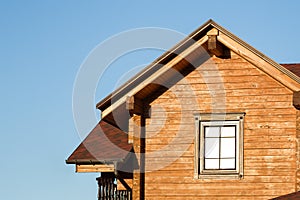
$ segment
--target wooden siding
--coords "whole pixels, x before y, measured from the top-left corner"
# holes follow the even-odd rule
[[[113,164],[106,165],[102,164],[104,165],[76,165],[76,172],[80,173],[89,172],[114,172],[115,168]]]
[[[296,128],[296,144],[297,144],[296,148],[296,152],[297,160],[296,165],[297,169],[296,174],[296,191],[299,191],[300,189],[300,111],[298,110],[297,109],[297,113]]]
[[[295,177],[297,164],[296,146],[296,110],[292,104],[293,92],[231,51],[231,59],[222,59],[213,57],[170,88],[151,103],[151,118],[146,120],[146,168],[147,172],[145,176],[145,199],[151,199],[254,199],[268,199],[295,191],[296,181]],[[211,112],[245,112],[244,135],[244,177],[240,180],[222,180],[194,179],[194,137],[195,133],[194,120],[194,114]]]

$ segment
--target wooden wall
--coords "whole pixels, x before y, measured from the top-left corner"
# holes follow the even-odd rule
[[[292,92],[231,51],[231,59],[222,59],[214,57],[191,73],[152,102],[151,118],[146,120],[146,160],[145,191],[146,199],[260,199],[267,199],[295,191],[296,183],[296,111],[292,104]],[[207,180],[194,179],[194,138],[195,134],[194,113],[202,113],[217,112],[245,112],[244,137],[244,177],[240,180]]]

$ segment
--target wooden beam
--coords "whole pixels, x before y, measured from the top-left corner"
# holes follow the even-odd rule
[[[133,131],[133,143],[134,151],[136,154],[139,167],[138,169],[134,169],[133,173],[132,194],[132,199],[134,200],[138,200],[145,199],[145,144],[145,118],[141,116],[134,115],[132,118],[133,122],[134,120],[135,125],[132,131]]]
[[[137,153],[138,156],[137,157],[139,168],[140,169],[135,169],[133,172],[132,195],[132,199],[134,200],[138,200],[140,199],[141,191],[141,171],[140,167],[141,159],[140,157],[141,153],[141,144],[140,140],[141,130],[140,126],[141,122],[141,117],[136,115],[135,114],[132,118],[133,122],[135,125],[133,128],[133,145],[135,153]]]
[[[134,110],[134,96],[127,96],[126,101],[126,109],[130,111]]]
[[[208,50],[212,53],[218,57],[222,57],[224,54],[224,52],[222,44],[217,41],[217,36],[215,35],[211,35],[213,36],[208,36]]]
[[[293,92],[293,105],[296,109],[300,110],[300,91],[297,91]]]
[[[144,111],[144,106],[142,100],[139,99],[133,96],[127,96],[126,101],[126,109],[132,114],[142,115]]]
[[[108,164],[110,165],[76,165],[76,172],[80,173],[95,172],[114,172],[114,168],[115,169],[113,164]]]
[[[213,28],[207,32],[207,36],[215,36],[219,35],[219,33],[218,29],[214,28]]]
[[[214,28],[212,29],[211,30],[207,32],[208,40],[208,50],[212,53],[218,57],[222,57],[224,54],[224,49],[223,45],[219,42],[218,43],[217,37],[219,34],[219,33],[218,29]]]
[[[217,49],[217,36],[208,36],[208,48],[211,52],[212,51]]]
[[[131,114],[135,114],[141,116],[143,116],[147,118],[150,118],[151,110],[151,106],[146,104],[144,104],[142,100],[137,98],[133,96],[127,96],[126,101],[126,108]]]
[[[296,159],[297,157],[296,166],[297,164],[296,169],[297,169],[296,174],[296,178],[295,191],[299,191],[300,189],[300,158],[300,111],[298,110],[296,112]],[[297,92],[298,94],[296,95],[299,95],[299,92]],[[296,108],[298,109],[300,108]],[[299,101],[299,98],[298,99]]]
[[[131,190],[132,188],[133,183],[133,179],[123,179],[119,177],[117,177],[117,189],[120,190]]]

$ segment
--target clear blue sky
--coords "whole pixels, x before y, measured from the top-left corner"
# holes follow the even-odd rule
[[[88,1],[70,0],[63,1],[53,0],[34,0],[22,1],[11,0],[0,2],[0,90],[1,94],[0,103],[1,112],[0,119],[0,131],[1,137],[0,152],[1,156],[0,169],[0,199],[11,200],[19,199],[38,200],[68,199],[73,200],[96,199],[97,189],[95,179],[98,174],[74,174],[74,166],[65,165],[65,160],[74,149],[80,143],[81,139],[76,132],[72,111],[72,91],[77,72],[81,64],[92,49],[101,42],[113,35],[129,29],[143,27],[160,27],[172,29],[188,34],[211,18],[253,46],[278,62],[283,63],[300,62],[299,40],[300,24],[299,0],[281,1],[272,0],[248,1],[193,1],[165,1],[100,1],[92,0]],[[107,83],[99,88],[96,101],[107,94],[114,85],[114,81],[108,79]],[[132,66],[124,64],[123,67],[129,70]]]

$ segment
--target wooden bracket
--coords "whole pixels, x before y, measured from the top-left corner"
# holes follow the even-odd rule
[[[222,57],[224,54],[223,46],[222,46],[220,42],[217,41],[217,36],[208,36],[208,50],[214,54],[218,57]]]
[[[132,114],[142,115],[143,113],[143,102],[139,99],[133,96],[128,96],[126,99],[126,109]]]
[[[126,99],[126,109],[132,114],[134,114],[148,118],[150,117],[150,105],[144,104],[144,102],[140,99],[137,98],[133,96],[128,96]]]
[[[298,110],[300,110],[300,91],[295,91],[293,94],[293,106]]]
[[[219,31],[215,28],[211,29],[211,30],[207,32],[208,40],[208,50],[212,53],[216,55],[218,57],[222,57],[224,54],[224,50],[222,45],[219,41],[218,43],[217,36],[219,35]]]
[[[218,29],[214,28],[213,28],[207,32],[207,36],[218,36],[219,34],[219,33]]]
[[[127,190],[132,191],[132,183],[133,185],[132,181],[134,180],[130,179],[124,179],[118,176],[117,178],[118,184],[117,183],[118,190]],[[122,184],[119,184],[120,183]]]

